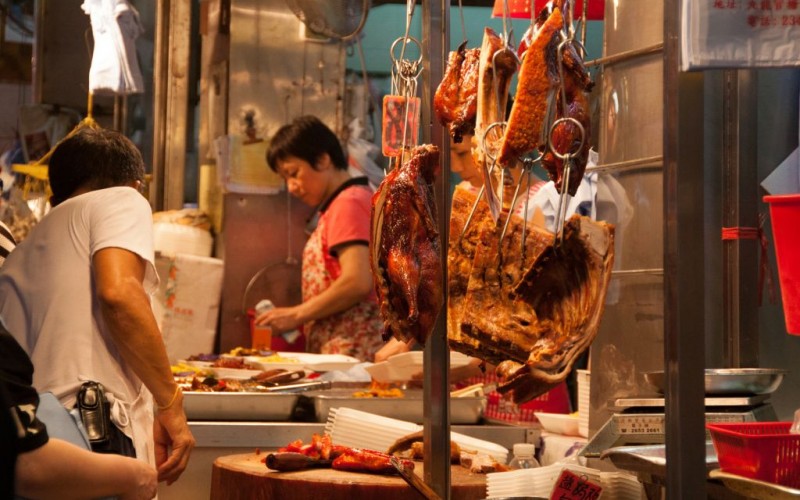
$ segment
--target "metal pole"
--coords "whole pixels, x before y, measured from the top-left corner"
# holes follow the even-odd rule
[[[757,74],[755,70],[725,70],[723,74],[723,158],[722,227],[758,227],[757,122],[752,118],[757,116]],[[727,367],[757,367],[759,360],[758,316],[758,254],[759,242],[755,240],[731,240],[722,242],[723,276],[723,331]]]
[[[664,145],[664,268],[664,357],[667,379],[665,413],[666,427],[667,498],[680,499],[690,494],[698,499],[706,496],[704,383],[703,379],[704,357],[704,237],[703,86],[703,73],[684,73],[680,71],[681,0],[664,0]]]
[[[424,357],[424,469],[425,482],[443,499],[450,499],[450,437],[449,414],[449,354],[446,329],[447,277],[446,259],[448,246],[450,194],[449,136],[445,134],[442,126],[434,122],[432,111],[432,97],[443,76],[447,52],[449,48],[449,0],[423,0],[422,35],[423,57],[422,114],[422,136],[424,141],[438,146],[441,153],[441,172],[436,185],[436,200],[443,272],[442,289],[444,296],[444,307],[438,316],[434,331],[425,348]]]

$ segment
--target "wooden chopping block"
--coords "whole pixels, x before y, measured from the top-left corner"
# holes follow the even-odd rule
[[[316,499],[333,500],[411,500],[422,497],[405,482],[401,477],[341,471],[330,469],[312,469],[290,472],[279,472],[268,469],[263,461],[268,453],[254,453],[223,456],[216,459],[213,463],[210,500],[251,500],[262,499],[289,500],[293,499],[310,500]],[[486,497],[486,475],[470,473],[465,467],[454,465],[451,470],[451,499],[456,500],[478,500]],[[423,462],[415,462],[415,473],[422,477]]]

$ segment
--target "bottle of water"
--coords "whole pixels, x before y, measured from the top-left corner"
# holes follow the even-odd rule
[[[528,443],[518,443],[513,445],[513,453],[514,457],[509,464],[510,469],[526,469],[539,467],[540,465],[534,456],[535,450],[535,445]]]

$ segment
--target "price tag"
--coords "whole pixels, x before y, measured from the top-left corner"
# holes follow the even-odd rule
[[[408,99],[402,96],[386,95],[383,100],[382,141],[382,153],[388,157],[403,157],[403,145],[408,149],[417,146],[419,133],[420,98],[414,97]]]
[[[550,500],[595,500],[599,498],[602,490],[601,486],[591,482],[584,476],[580,476],[565,468],[560,475],[550,495]]]

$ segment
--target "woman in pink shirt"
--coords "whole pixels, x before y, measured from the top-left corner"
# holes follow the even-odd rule
[[[317,207],[318,221],[304,248],[302,267],[302,303],[292,307],[276,308],[257,316],[256,324],[269,326],[277,333],[303,326],[309,352],[346,354],[365,361],[372,360],[374,354],[384,343],[381,337],[383,325],[379,312],[369,261],[370,220],[372,191],[365,177],[351,178],[347,170],[347,159],[336,135],[315,116],[303,116],[280,128],[271,140],[267,156],[268,165],[286,180],[289,192],[307,205]]]

